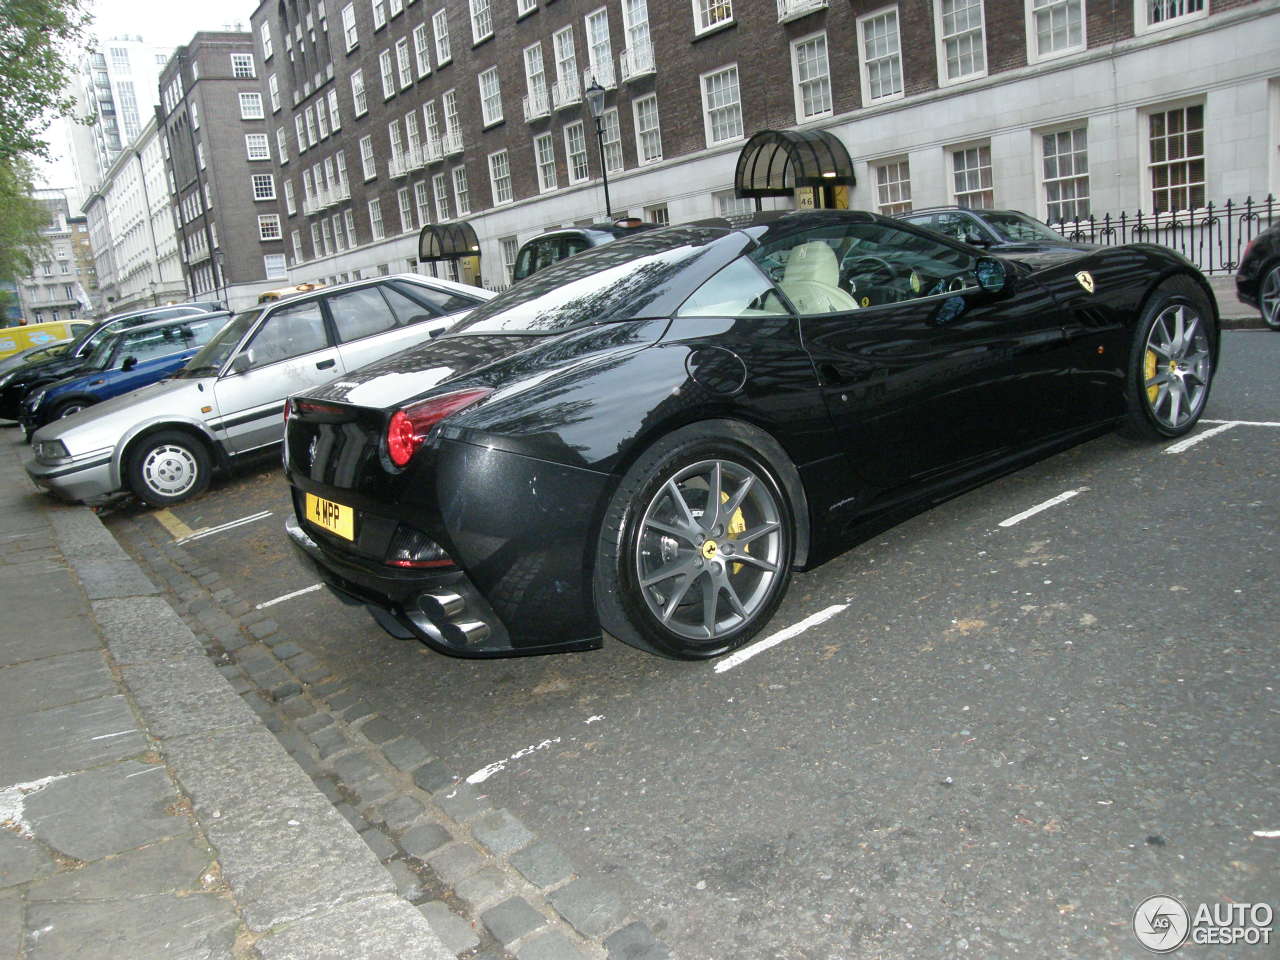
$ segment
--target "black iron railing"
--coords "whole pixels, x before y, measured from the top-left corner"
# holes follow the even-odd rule
[[[1194,262],[1205,274],[1226,274],[1235,272],[1245,248],[1252,238],[1273,224],[1280,213],[1280,204],[1272,194],[1256,202],[1251,197],[1242,202],[1227,200],[1221,204],[1210,203],[1193,211],[1151,214],[1107,214],[1049,222],[1051,227],[1070,240],[1110,246],[1136,242],[1156,243],[1170,247]]]

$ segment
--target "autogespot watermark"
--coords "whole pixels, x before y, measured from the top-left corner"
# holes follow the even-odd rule
[[[1200,903],[1192,914],[1178,898],[1162,895],[1146,898],[1135,910],[1132,923],[1134,934],[1143,946],[1157,954],[1171,953],[1187,942],[1199,945],[1269,945],[1272,941],[1275,910],[1269,903]]]

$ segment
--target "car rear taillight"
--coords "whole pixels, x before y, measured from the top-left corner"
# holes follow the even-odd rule
[[[287,425],[290,417],[292,402],[290,399],[286,398],[283,407],[283,422]]]
[[[391,417],[387,431],[387,450],[392,463],[399,467],[405,466],[423,443],[434,426],[449,416],[481,400],[493,391],[488,388],[473,388],[436,396],[398,411]]]
[[[417,529],[402,524],[398,526],[387,553],[385,561],[387,565],[405,568],[442,568],[455,566],[453,560],[440,545]]]

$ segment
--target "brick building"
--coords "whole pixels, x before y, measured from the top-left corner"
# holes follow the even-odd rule
[[[741,210],[751,203],[735,197],[735,165],[747,137],[766,129],[826,130],[842,141],[852,158],[856,182],[836,202],[886,212],[943,203],[1022,208],[1041,217],[1125,210],[1181,210],[1228,197],[1261,196],[1280,187],[1280,6],[1273,0],[949,0],[853,0],[263,0],[251,21],[292,283],[415,268],[416,233],[424,224],[466,219],[479,235],[485,285],[502,287],[518,244],[549,227],[600,219],[605,214],[595,127],[582,102],[583,87],[594,79],[607,89],[603,128],[613,213],[676,222]],[[811,202],[804,191],[765,205]]]
[[[252,304],[260,292],[283,284],[286,273],[285,253],[266,114],[254,47],[249,34],[238,32],[198,32],[189,44],[178,48],[161,73],[157,118],[170,179],[171,200],[177,222],[177,243],[188,289],[193,297],[223,299],[233,310]]]

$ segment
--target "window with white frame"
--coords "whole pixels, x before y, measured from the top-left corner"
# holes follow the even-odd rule
[[[291,238],[295,264],[302,263],[305,259],[300,230],[293,230],[291,234]]]
[[[862,53],[860,64],[865,103],[870,104],[900,98],[904,93],[898,11],[897,6],[874,12],[858,19],[858,27]]]
[[[478,80],[482,111],[482,118],[484,126],[488,126],[498,122],[503,119],[499,77],[497,67],[492,67],[479,74]]]
[[[828,62],[826,33],[820,33],[794,41],[791,45],[793,77],[795,88],[796,118],[799,123],[832,114],[832,96]]]
[[[703,33],[725,24],[732,22],[733,18],[732,4],[731,0],[693,0],[693,10],[695,35]]]
[[[494,206],[509,203],[513,200],[511,179],[507,151],[503,149],[489,155],[488,161],[491,183],[491,188]]]
[[[393,119],[388,125],[388,130],[391,158],[394,163],[402,160],[404,152],[404,147],[399,120]]]
[[[439,124],[437,107],[434,100],[429,100],[422,106],[424,131],[429,149],[439,150],[441,132]]]
[[[470,212],[469,192],[467,174],[465,166],[457,166],[452,169],[452,176],[457,217],[467,216]]]
[[[430,51],[426,23],[421,23],[414,27],[413,34],[414,55],[418,79],[431,74]]]
[[[414,183],[414,197],[418,222],[423,225],[428,224],[430,217],[430,193],[428,183],[424,180]]]
[[[510,283],[514,281],[513,273],[515,261],[518,251],[518,237],[503,237],[499,239],[500,249],[506,282]]]
[[[320,223],[322,235],[324,253],[327,257],[334,251],[330,221],[326,219],[320,219]]]
[[[643,207],[643,219],[650,222],[665,226],[670,225],[670,216],[668,207],[666,203]]]
[[[295,114],[294,121],[299,154],[304,152],[308,149],[309,145],[306,132],[305,121],[303,113]]]
[[[280,220],[278,214],[264,214],[257,217],[260,240],[264,241],[277,240],[282,239]]]
[[[478,43],[493,35],[493,25],[491,7],[491,0],[469,0],[473,42]]]
[[[206,164],[204,146],[203,142],[198,142],[196,146],[196,156],[198,167],[202,170],[206,168]]]
[[[397,202],[401,233],[406,233],[415,229],[410,188],[406,187],[397,190]]]
[[[738,198],[733,191],[722,191],[712,194],[716,204],[717,216],[726,217],[741,215],[748,215],[754,211],[753,201],[749,198]]]
[[[368,209],[371,227],[372,240],[380,240],[385,238],[385,231],[379,197],[368,201]]]
[[[1205,131],[1204,104],[1196,104],[1148,113],[1148,133],[1147,144],[1148,176],[1151,189],[1151,210],[1155,213],[1193,210],[1204,206],[1206,176],[1204,135]]]
[[[284,254],[270,254],[263,257],[265,275],[267,279],[281,279],[287,277],[286,258]]]
[[[1087,131],[1085,125],[1076,128],[1040,134],[1044,194],[1048,221],[1065,220],[1088,216],[1090,212]]]
[[[192,129],[199,129],[200,125],[199,110],[199,104],[194,101],[189,104],[189,112]]]
[[[554,139],[552,133],[544,133],[534,138],[533,145],[540,192],[550,191],[557,188],[556,164],[554,149]]]
[[[316,125],[315,118],[314,103],[306,108],[305,113],[305,117],[308,141],[309,146],[314,146],[319,142],[319,138]]]
[[[742,138],[743,130],[737,64],[702,75],[701,83],[705,133],[707,146]]]
[[[333,215],[330,219],[336,250],[341,251],[348,248],[349,244],[346,242],[342,216],[341,213]]]
[[[1204,0],[1135,0],[1135,24],[1136,32],[1144,32],[1155,29],[1159,29],[1203,17],[1207,14],[1207,5]]]
[[[872,165],[874,174],[877,200],[877,211],[883,215],[888,216],[909,212],[912,208],[911,195],[910,169],[908,158],[902,158],[880,161]]]
[[[565,126],[564,133],[568,178],[570,184],[582,182],[589,178],[588,156],[583,121],[576,121]]]
[[[358,240],[354,215],[354,211],[348,207],[343,213],[347,237],[349,246],[353,247],[358,244]]]
[[[251,79],[256,77],[253,54],[230,53],[232,75],[233,79]]]
[[[323,256],[324,252],[319,223],[317,222],[311,222],[310,229],[313,252],[313,256],[317,258]]]
[[[624,26],[627,48],[630,52],[633,68],[652,61],[651,38],[647,0],[623,0],[622,7]]]
[[[602,143],[605,169],[611,173],[621,171],[624,165],[618,108],[614,107],[603,111],[601,118]]]
[[[642,165],[659,161],[663,159],[659,114],[656,94],[650,94],[633,101],[633,109],[638,161]]]
[[[404,120],[406,139],[406,149],[411,159],[411,163],[418,163],[422,160],[421,135],[416,111],[411,111],[405,115]]]
[[[359,42],[359,36],[355,16],[354,3],[348,3],[342,8],[341,18],[346,51],[349,52],[355,48]]]
[[[239,92],[240,119],[263,119],[264,115],[261,92]]]
[[[395,94],[395,86],[393,56],[391,50],[384,50],[379,54],[380,74],[384,100],[388,100]]]
[[[392,18],[393,17],[403,12],[404,6],[403,0],[388,0],[389,14]]]
[[[269,23],[265,22],[260,25],[260,40],[264,61],[271,58],[273,54],[273,49],[272,40]]]
[[[951,149],[954,200],[958,206],[973,209],[989,209],[994,207],[994,195],[990,144],[975,145]]]
[[[382,28],[387,23],[387,18],[385,0],[371,0],[373,19],[375,30]]]
[[[302,175],[302,179],[304,199],[304,203],[311,201],[315,198],[315,190],[312,171],[309,169],[304,169]]]
[[[281,102],[278,78],[276,74],[271,74],[268,79],[268,89],[270,102],[273,113],[277,111],[281,108]]]
[[[276,137],[278,157],[281,164],[287,164],[289,160],[289,156],[287,150],[287,137],[286,128],[282,126],[276,129],[275,133]]]
[[[269,140],[266,134],[246,134],[245,139],[247,159],[252,160],[270,160]]]
[[[401,38],[396,42],[395,49],[398,78],[401,89],[409,88],[413,81],[413,69],[408,38]]]
[[[432,176],[432,185],[436,209],[436,218],[438,222],[447,222],[450,218],[447,179],[445,173],[438,173]]]
[[[940,82],[944,85],[986,75],[984,13],[982,0],[939,0],[936,10]]]
[[[295,193],[292,180],[286,178],[283,182],[283,188],[286,211],[289,216],[295,216],[297,211]]]
[[[441,66],[449,62],[451,58],[451,51],[447,15],[446,9],[441,9],[432,15],[432,23],[436,52],[436,60],[437,66]]]
[[[1028,59],[1031,63],[1085,49],[1083,13],[1084,0],[1027,0]]]
[[[366,182],[376,176],[376,160],[371,135],[367,135],[359,141],[363,177]]]
[[[444,112],[444,125],[446,135],[460,133],[460,122],[457,104],[456,90],[448,89],[442,95],[442,101]]]
[[[316,122],[320,138],[324,139],[328,137],[330,133],[328,122],[328,112],[326,106],[326,98],[320,97],[315,104]]]
[[[345,191],[349,189],[347,169],[344,150],[339,150],[335,155],[336,177],[339,188]]]
[[[536,0],[517,0],[516,4],[518,17],[530,13],[537,8],[537,4]]]
[[[327,98],[329,121],[333,131],[337,131],[341,129],[341,123],[339,111],[339,102],[336,88],[331,88],[327,94]]]
[[[557,82],[567,85],[575,89],[574,85],[578,79],[573,29],[571,25],[553,33],[552,40],[556,63]]]
[[[358,118],[367,112],[367,99],[362,69],[358,69],[351,74],[351,84],[353,103],[353,115]]]
[[[537,42],[523,49],[523,58],[526,76],[526,84],[527,94],[531,101],[537,101],[546,102],[547,91],[541,43]]]
[[[602,7],[584,17],[584,30],[588,54],[587,72],[605,87],[613,87],[614,77],[611,42],[609,32],[607,8]]]

